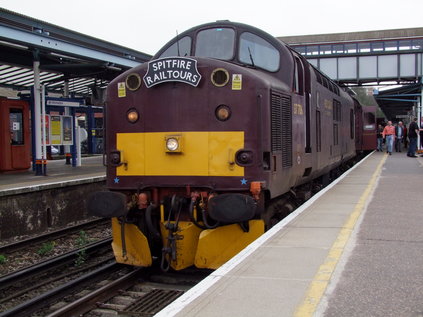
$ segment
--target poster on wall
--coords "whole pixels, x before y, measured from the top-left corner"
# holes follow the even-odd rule
[[[73,145],[73,139],[72,126],[73,128],[72,122],[73,124],[72,116],[61,116],[62,118],[62,144],[65,145]]]
[[[50,140],[50,115],[45,115],[45,131],[46,135],[45,140],[46,140],[46,145],[51,145]],[[41,135],[43,135],[43,131],[41,131]],[[43,139],[42,140],[42,144],[44,144]]]
[[[50,120],[50,135],[51,145],[62,145],[62,137],[61,120],[61,116],[57,115],[51,115]]]

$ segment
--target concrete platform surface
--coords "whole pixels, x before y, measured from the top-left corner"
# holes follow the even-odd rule
[[[407,316],[414,317],[423,315],[423,212],[422,208],[423,170],[422,158],[409,158],[401,153],[395,153],[391,156],[375,152],[311,199],[188,292],[155,316],[243,316]]]
[[[45,188],[53,185],[56,186],[61,183],[65,183],[70,181],[75,182],[82,180],[92,179],[96,181],[105,180],[106,169],[103,165],[103,159],[101,154],[97,156],[85,157],[82,158],[81,166],[74,167],[65,164],[65,160],[49,160],[47,164],[47,176],[35,176],[35,173],[30,169],[23,171],[0,173],[0,196],[12,193],[26,192],[36,190],[41,186]]]

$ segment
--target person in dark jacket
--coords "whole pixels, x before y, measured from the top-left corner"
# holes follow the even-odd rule
[[[410,124],[408,130],[409,145],[407,155],[409,157],[417,157],[415,154],[417,147],[417,138],[419,131],[419,127],[417,123],[417,118],[414,118]]]
[[[407,129],[406,125],[404,125],[404,136],[403,141],[404,143],[404,147],[406,150],[408,146],[408,142]]]
[[[404,135],[404,126],[402,121],[399,121],[397,126],[395,128],[395,137],[396,135],[395,142],[395,151],[398,152],[402,152],[401,149],[401,143],[403,143]]]
[[[423,129],[420,129],[420,133],[419,131],[420,135],[420,147],[422,150],[423,146]]]

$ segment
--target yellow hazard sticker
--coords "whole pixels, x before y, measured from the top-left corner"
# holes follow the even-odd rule
[[[118,97],[126,97],[126,89],[125,82],[118,82]]]
[[[304,114],[303,107],[301,104],[294,103],[293,106],[294,110],[294,114],[301,115],[303,115]]]
[[[232,90],[242,90],[242,74],[233,74],[232,77]]]

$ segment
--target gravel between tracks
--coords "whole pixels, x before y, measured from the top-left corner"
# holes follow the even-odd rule
[[[53,240],[49,244],[53,246],[51,251],[43,255],[39,254],[40,250],[47,247],[42,244],[37,244],[10,254],[3,254],[6,259],[4,263],[0,263],[0,276],[7,274],[48,259],[65,253],[81,247],[84,244],[98,241],[106,238],[111,235],[111,228],[110,224],[104,224],[83,231],[84,233],[79,232],[71,234],[65,237]],[[29,238],[28,235],[24,237],[20,237],[7,241],[10,243],[24,239]],[[7,244],[2,241],[2,245]]]

